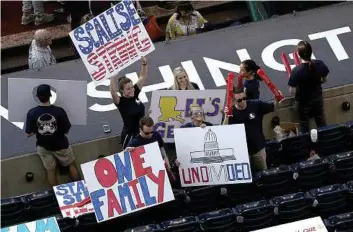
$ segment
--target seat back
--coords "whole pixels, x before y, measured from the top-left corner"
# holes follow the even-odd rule
[[[307,160],[308,157],[310,152],[310,148],[311,142],[309,134],[305,133],[307,134],[300,135],[293,137],[287,138],[281,141],[281,163],[287,165],[289,165],[293,163]]]
[[[23,199],[21,197],[17,197],[15,198],[1,199],[1,227],[5,227],[13,225],[18,224],[25,221],[25,207]]]
[[[314,204],[314,211],[315,213],[324,217],[330,216],[344,212],[346,211],[348,206],[347,201],[348,190],[345,185],[337,184],[333,184],[335,185],[330,185],[311,190],[310,189],[310,193],[313,197],[315,199]]]
[[[218,231],[227,232],[236,231],[236,218],[232,210],[233,209],[226,208],[228,209],[223,209],[215,211],[204,213],[199,215],[199,218],[202,229],[206,231]]]
[[[76,219],[75,218],[71,218],[69,217],[63,218],[61,214],[55,216],[59,227],[61,232],[71,232],[75,231],[76,221]]]
[[[272,226],[275,222],[274,219],[274,209],[272,204],[267,200],[262,200],[260,201],[252,202],[240,205],[232,209],[237,219],[237,221],[242,230],[249,231],[255,230]]]
[[[281,163],[282,154],[281,149],[281,144],[275,140],[270,140],[272,141],[267,141],[265,146],[266,152],[266,159],[268,167],[276,167],[283,163]]]
[[[160,228],[159,225],[151,224],[149,225],[147,225],[133,228],[125,230],[124,232],[157,232],[162,230]]]
[[[346,123],[347,131],[347,136],[348,142],[347,144],[349,149],[352,150],[353,150],[353,120],[351,121],[350,121]]]
[[[320,128],[318,131],[318,152],[321,157],[324,156],[328,156],[336,153],[348,151],[347,138],[347,129],[346,125],[333,125],[329,127]]]
[[[278,214],[279,223],[287,223],[300,220],[311,217],[313,213],[312,212],[313,198],[308,194],[304,192],[297,192],[299,193],[289,194],[273,198],[272,202],[274,206],[274,211],[277,216]]]
[[[191,217],[186,217],[170,220],[160,223],[160,224],[162,231],[173,232],[194,232],[201,231],[201,229],[199,221],[197,217],[189,216]]]
[[[255,174],[255,182],[259,191],[260,191],[261,195],[267,197],[273,197],[283,195],[292,191],[294,186],[293,173],[292,169],[288,166],[283,166],[275,168],[274,168],[259,172]]]
[[[27,203],[29,208],[28,209],[28,215],[34,220],[38,219],[39,218],[45,218],[47,217],[56,215],[61,213],[54,193],[53,190],[45,190],[47,191],[33,193],[26,196]]]
[[[234,184],[222,186],[222,188],[226,190],[225,194],[226,196],[226,201],[224,206],[227,207],[234,207],[237,205],[253,201],[260,200],[260,194],[259,194],[255,184],[253,183],[246,183],[242,184]]]
[[[293,168],[294,173],[295,181],[297,188],[303,191],[305,191],[322,186],[328,184],[329,168],[329,163],[327,160],[323,159],[319,159],[315,160],[310,160],[297,163],[292,166]]]
[[[193,215],[197,215],[203,212],[213,211],[218,209],[226,197],[221,195],[221,188],[218,186],[210,186],[212,187],[190,188],[189,188],[185,190],[186,196],[186,206],[189,212],[193,214]]]
[[[334,180],[339,181],[342,183],[348,181],[353,180],[353,152],[351,151],[352,152],[347,152],[333,155],[329,157],[329,159],[333,165],[331,169],[331,174],[334,179]]]
[[[347,195],[348,204],[351,210],[353,211],[353,181],[348,181],[346,185],[348,190],[348,197]]]
[[[348,212],[350,213],[346,213],[329,217],[329,218],[324,221],[325,225],[328,229],[331,232],[331,231],[340,232],[353,232],[353,212]]]

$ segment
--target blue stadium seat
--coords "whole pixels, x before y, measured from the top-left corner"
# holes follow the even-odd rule
[[[353,180],[353,152],[351,151],[352,152],[347,152],[333,155],[329,157],[329,159],[332,165],[331,170],[331,174],[334,180],[335,180],[341,183],[348,181]]]
[[[353,150],[353,120],[346,123],[347,130],[348,144],[347,144],[350,150]]]
[[[266,142],[266,146],[265,147],[267,156],[266,159],[268,167],[276,167],[280,165],[281,163],[281,154],[282,154],[280,150],[281,148],[281,144],[275,140],[271,140]]]
[[[270,169],[259,172],[255,174],[254,182],[256,183],[258,189],[262,196],[269,197],[279,196],[287,193],[292,192],[294,186],[293,173],[292,169],[288,166],[282,166]]]
[[[345,185],[337,184],[321,187],[316,189],[310,190],[310,194],[312,195],[315,200],[314,205],[314,213],[323,217],[326,217],[345,212],[348,208],[347,197],[348,193],[348,189]]]
[[[22,197],[17,197],[15,198],[1,199],[1,227],[6,227],[11,225],[20,224],[20,223],[25,221],[25,207],[24,202]]]
[[[283,223],[287,223],[300,220],[311,217],[313,213],[312,212],[313,198],[307,193],[301,192],[289,194],[282,196],[276,197],[271,200],[275,208],[274,212],[278,217],[278,222],[282,224]]]
[[[222,186],[226,191],[226,201],[224,207],[231,207],[248,202],[259,200],[261,199],[261,197],[258,192],[254,183],[247,183],[245,184],[233,184]]]
[[[212,231],[219,232],[217,231],[227,232],[236,231],[237,227],[236,223],[237,224],[235,216],[232,210],[228,208],[229,209],[223,209],[215,211],[204,213],[199,215],[199,218],[202,229],[206,231]]]
[[[185,217],[171,220],[160,223],[160,224],[162,231],[171,232],[196,232],[201,231],[201,229],[199,221],[197,217],[189,216],[191,217]]]
[[[315,188],[328,184],[329,170],[329,165],[330,165],[328,161],[324,159],[318,159],[316,160],[311,160],[297,163],[292,166],[295,173],[296,187],[302,191],[306,191]]]
[[[76,219],[67,217],[65,218],[63,218],[61,214],[60,215],[56,215],[56,219],[57,221],[61,232],[74,232],[75,230],[76,223]]]
[[[138,227],[125,230],[124,232],[157,232],[161,231],[160,227],[158,225],[152,224],[151,225],[147,225]]]
[[[342,214],[333,216],[328,218],[329,219],[324,220],[325,225],[329,232],[353,232],[353,212],[349,212],[349,213]]]
[[[348,189],[349,192],[348,197],[348,202],[349,206],[353,211],[353,181],[349,181],[346,185]]]
[[[89,213],[87,214],[81,215],[77,217],[77,224],[76,231],[95,231],[104,230],[104,225],[105,227],[107,223],[97,223],[97,221],[96,217],[94,213]]]
[[[31,219],[35,220],[39,218],[44,218],[56,215],[61,213],[54,193],[53,190],[45,190],[47,191],[33,193],[26,196],[26,200],[29,208],[28,209],[28,214]]]
[[[213,186],[211,187],[192,188],[186,189],[186,204],[188,211],[195,215],[205,212],[216,210],[220,208],[226,197],[221,195],[221,188],[218,186]]]
[[[319,128],[318,131],[318,146],[317,151],[321,157],[324,156],[328,156],[337,153],[344,152],[348,150],[348,144],[347,146],[348,141],[347,128],[345,124],[341,124],[337,125],[332,125],[328,127]]]
[[[237,219],[238,224],[242,231],[250,231],[259,229],[269,227],[275,224],[274,209],[272,204],[267,200],[263,200],[255,202],[247,203],[233,208],[233,211]]]
[[[309,134],[306,133],[298,136],[287,138],[281,141],[281,164],[289,165],[293,163],[307,160],[309,156],[310,152],[310,148],[311,142]]]

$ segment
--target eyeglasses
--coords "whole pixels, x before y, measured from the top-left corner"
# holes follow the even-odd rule
[[[234,99],[239,103],[246,100],[248,98],[244,97],[242,98],[238,99]]]

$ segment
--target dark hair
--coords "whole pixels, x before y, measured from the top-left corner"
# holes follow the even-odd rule
[[[256,62],[250,59],[246,60],[245,60],[241,62],[244,66],[246,71],[248,72],[252,72],[253,76],[257,79],[261,81],[262,81],[261,77],[257,74],[257,72],[260,68],[256,63]]]
[[[309,42],[305,41],[300,41],[297,46],[298,56],[299,54],[300,58],[306,61],[309,61],[309,68],[312,69],[313,67],[313,61],[311,60],[312,52],[312,48]]]
[[[38,96],[38,98],[41,103],[45,103],[49,102],[50,98],[50,96]]]
[[[123,93],[123,92],[125,85],[132,82],[131,79],[130,79],[126,77],[121,77],[120,76],[118,85],[119,87],[119,91],[122,95]]]
[[[152,127],[154,124],[154,122],[152,118],[148,116],[145,116],[141,118],[139,122],[139,125],[142,130],[143,128],[143,126]]]
[[[239,94],[244,93],[244,90],[241,88],[234,88],[233,90],[233,94]]]
[[[278,116],[274,116],[271,121],[272,127],[272,128],[276,128],[275,127],[280,125],[280,118]]]
[[[179,20],[181,16],[181,11],[185,11],[194,12],[195,10],[193,6],[190,1],[181,1],[177,3],[176,11],[175,12],[177,13],[176,18],[176,20]],[[194,14],[195,13],[191,14],[194,15]]]

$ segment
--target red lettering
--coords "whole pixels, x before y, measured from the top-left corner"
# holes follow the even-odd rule
[[[110,218],[114,216],[114,210],[118,212],[118,214],[122,214],[123,212],[119,203],[112,189],[108,189],[107,191],[108,209],[108,217]]]
[[[141,31],[140,27],[137,25],[135,26],[134,26],[132,30],[134,42],[135,43],[138,50],[142,52],[145,52],[149,50],[151,46],[151,43],[149,37],[148,38],[147,34],[142,34]],[[144,35],[145,35],[144,37],[140,39],[139,36]]]
[[[208,171],[206,166],[201,166],[200,169],[202,182],[207,182],[205,183],[209,182],[209,180]]]
[[[144,147],[140,147],[138,148],[137,148],[131,152],[130,153],[131,157],[135,172],[136,179],[147,174],[152,173],[152,168],[149,166],[145,168],[143,167],[143,163],[145,163],[145,159],[140,156],[145,153],[145,151]]]
[[[68,210],[66,211],[65,212],[66,216],[69,217],[71,216],[71,212],[72,211]]]
[[[185,175],[184,170],[186,169],[181,169],[183,181],[185,184],[191,184],[192,182],[191,183],[191,178],[190,169],[188,169],[188,175],[189,173],[188,177],[189,175],[189,180],[187,180],[185,179]]]
[[[141,208],[145,206],[145,204],[141,201],[141,197],[140,199],[138,188],[137,190],[138,179],[135,179],[133,180],[128,183],[131,188],[132,186],[132,189],[134,193],[137,203],[136,206],[137,208]]]
[[[90,65],[98,67],[98,71],[94,71],[90,73],[94,80],[98,81],[104,79],[106,72],[105,66],[99,61],[99,58],[97,54],[93,53],[92,53],[87,56],[87,61]]]
[[[200,182],[200,177],[198,168],[191,168],[191,172],[193,181],[193,183],[197,183]]]
[[[104,45],[107,52],[109,56],[111,61],[112,61],[114,68],[117,69],[123,65],[121,60],[120,59],[116,54],[117,50],[115,46],[115,43],[111,42],[109,42]]]
[[[116,170],[114,166],[111,162],[111,161],[106,158],[102,158],[98,160],[97,161],[94,167],[95,174],[98,181],[103,187],[108,188],[112,186],[117,182],[118,178]]]
[[[165,172],[164,170],[160,170],[157,177],[152,173],[146,175],[152,180],[152,181],[158,185],[158,203],[159,203],[163,202],[164,198],[164,190],[165,176]]]
[[[99,57],[102,57],[105,63],[106,67],[108,67],[109,72],[112,73],[114,71],[110,62],[108,58],[106,53],[107,53],[105,49],[105,46],[103,46],[99,47],[96,51],[98,53]]]

